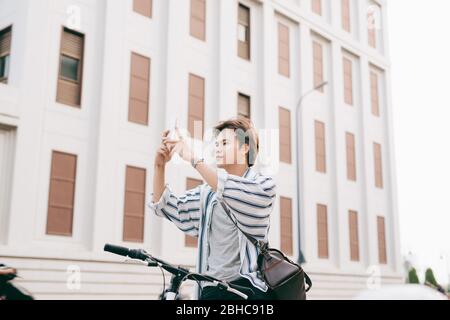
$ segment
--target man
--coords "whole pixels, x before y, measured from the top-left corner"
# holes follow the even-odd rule
[[[163,133],[161,145],[156,155],[152,202],[148,204],[154,213],[171,221],[181,230],[187,234],[199,238],[197,272],[201,273],[251,289],[255,293],[248,298],[253,300],[272,299],[272,293],[260,276],[257,265],[258,250],[236,227],[218,201],[223,201],[231,211],[233,218],[242,230],[259,240],[268,241],[268,234],[270,223],[270,216],[276,196],[276,185],[272,178],[257,173],[253,167],[259,150],[259,139],[256,131],[249,120],[242,118],[220,122],[215,128],[215,154],[217,166],[211,166],[194,154],[185,139],[175,141],[168,138],[168,130]],[[165,166],[175,152],[197,170],[206,183],[186,192],[181,198],[174,195],[165,183]],[[235,295],[203,282],[200,299],[205,300],[221,300],[240,299]]]

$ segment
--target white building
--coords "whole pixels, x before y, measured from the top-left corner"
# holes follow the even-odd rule
[[[205,129],[238,113],[249,116],[258,128],[280,130],[281,143],[267,155],[280,162],[276,174],[279,194],[272,216],[270,244],[298,257],[298,202],[300,206],[300,243],[307,262],[304,267],[314,281],[310,299],[349,298],[369,284],[403,282],[399,243],[390,79],[386,20],[386,0],[324,0],[109,0],[0,0],[0,250],[0,261],[19,268],[22,279],[18,281],[41,299],[104,298],[156,298],[161,289],[160,271],[130,264],[102,251],[106,242],[138,248],[143,246],[154,255],[179,264],[194,266],[196,253],[191,239],[187,239],[170,224],[149,214],[144,204],[151,199],[154,155],[163,130],[173,125],[175,114],[186,128],[195,120],[204,120]],[[184,171],[171,165],[167,170],[168,181],[176,192],[181,193],[198,182],[199,175],[186,164]],[[301,96],[323,81],[329,81],[323,92],[314,92],[304,98],[299,119],[295,119],[296,104]],[[301,199],[297,202],[296,124],[299,128]]]

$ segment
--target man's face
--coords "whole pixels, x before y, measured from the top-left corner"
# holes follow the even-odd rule
[[[216,139],[215,144],[215,153],[217,165],[220,168],[235,164],[246,164],[246,153],[249,147],[245,144],[243,144],[242,147],[239,147],[239,142],[235,132],[233,129],[223,129],[219,134]]]

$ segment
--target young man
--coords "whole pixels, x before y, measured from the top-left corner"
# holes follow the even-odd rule
[[[171,140],[167,137],[169,132],[165,131],[162,136],[162,143],[156,155],[152,202],[148,204],[154,213],[171,221],[182,231],[189,235],[199,238],[198,251],[197,272],[201,273],[251,289],[254,293],[248,298],[257,300],[272,299],[272,293],[261,278],[257,266],[258,250],[236,227],[218,201],[222,201],[227,205],[240,228],[257,239],[267,241],[270,222],[270,215],[276,195],[276,185],[272,178],[257,173],[253,167],[259,150],[259,141],[257,133],[249,120],[238,118],[219,123],[215,128],[215,154],[217,166],[211,166],[194,154],[185,139],[177,141]],[[174,195],[165,183],[165,166],[175,152],[197,170],[206,183],[186,192],[181,198]],[[202,282],[200,300],[221,300],[240,299],[237,295],[219,289]]]

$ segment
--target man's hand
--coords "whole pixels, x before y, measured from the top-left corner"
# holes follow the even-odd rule
[[[155,166],[161,167],[165,167],[166,164],[171,160],[173,153],[170,152],[172,151],[171,146],[170,146],[164,143],[165,139],[167,139],[168,133],[169,135],[169,130],[167,130],[163,132],[162,137],[162,143],[158,149],[155,158]]]
[[[176,128],[177,132],[180,137],[180,140],[172,140],[167,137],[167,134],[163,139],[163,144],[169,148],[170,152],[169,158],[170,157],[171,158],[172,157],[174,153],[178,153],[182,159],[190,163],[191,163],[191,161],[194,157],[194,155],[186,138],[182,137],[180,133],[178,128]]]

